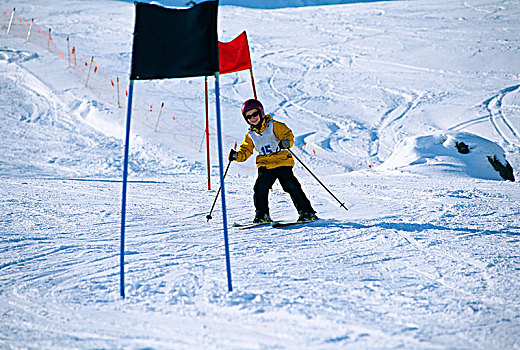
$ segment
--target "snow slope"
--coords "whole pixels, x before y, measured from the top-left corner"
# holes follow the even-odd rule
[[[119,226],[124,108],[120,109],[108,95],[87,87],[68,72],[66,60],[5,31],[5,11],[16,7],[18,14],[52,30],[56,45],[64,50],[68,35],[78,50],[95,57],[99,67],[127,83],[134,5],[123,1],[0,1],[0,189],[0,348],[68,349],[72,348],[235,349],[446,349],[520,349],[520,219],[518,183],[500,180],[485,161],[465,163],[462,155],[453,153],[452,134],[483,151],[505,156],[517,173],[520,166],[520,39],[520,2],[500,0],[432,1],[396,1],[269,9],[252,8],[254,2],[220,6],[219,39],[226,42],[247,29],[259,96],[269,113],[291,126],[297,138],[296,152],[350,209],[346,213],[300,165],[295,170],[319,215],[333,220],[287,229],[229,230],[234,291],[227,292],[220,209],[218,204],[211,221],[205,219],[218,187],[213,124],[212,137],[213,190],[207,190],[202,140],[204,128],[203,78],[136,83],[136,94],[145,101],[164,102],[177,118],[164,117],[157,131],[146,115],[137,111],[133,124],[127,223],[126,300],[119,297]],[[252,94],[247,72],[222,76],[222,107],[226,149],[241,140],[246,129],[238,108]],[[251,220],[254,165],[251,161],[243,165],[233,164],[226,180],[229,222]],[[288,196],[276,184],[271,195],[271,215],[280,220],[297,216]]]

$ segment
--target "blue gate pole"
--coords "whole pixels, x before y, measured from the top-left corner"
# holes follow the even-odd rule
[[[222,142],[221,116],[220,111],[220,103],[219,80],[219,72],[215,72],[215,83],[216,105],[217,139],[218,143],[219,161],[219,167],[221,190],[222,211],[223,219],[224,240],[225,246],[228,289],[229,293],[233,291],[232,285],[231,268],[229,247],[228,230],[227,217],[225,196],[224,175],[223,147]]]
[[[126,130],[125,145],[124,154],[123,177],[122,202],[121,215],[121,227],[120,266],[120,294],[122,298],[125,298],[125,291],[124,268],[125,231],[126,209],[127,186],[128,168],[129,148],[130,134],[130,127],[132,107],[133,90],[134,82],[133,80],[130,80],[127,109]]]

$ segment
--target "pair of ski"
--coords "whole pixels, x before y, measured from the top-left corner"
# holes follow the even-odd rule
[[[274,228],[285,227],[292,226],[303,225],[315,222],[320,220],[322,219],[314,219],[316,220],[300,221],[274,221],[270,222],[254,223],[234,223],[233,226],[239,229],[247,229],[262,226],[268,226],[268,225]]]

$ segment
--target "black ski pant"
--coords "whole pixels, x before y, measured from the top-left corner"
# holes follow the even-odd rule
[[[269,191],[277,179],[278,179],[284,191],[289,193],[298,213],[304,212],[315,213],[310,202],[303,191],[301,186],[294,174],[291,166],[282,166],[271,169],[267,169],[266,167],[260,167],[258,170],[258,175],[254,187],[254,203],[256,210],[256,216],[262,216],[265,214],[269,214],[268,197]]]

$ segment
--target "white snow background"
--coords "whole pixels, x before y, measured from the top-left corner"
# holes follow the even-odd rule
[[[0,258],[0,349],[520,349],[520,192],[517,182],[503,181],[487,160],[487,156],[510,162],[518,179],[520,164],[520,2],[505,0],[431,0],[346,3],[339,1],[223,1],[219,9],[219,40],[228,41],[247,30],[258,94],[267,111],[293,129],[297,140],[294,151],[349,208],[348,213],[298,164],[295,170],[320,217],[334,219],[291,229],[229,229],[234,292],[227,292],[220,200],[209,223],[206,218],[218,188],[213,81],[210,77],[212,173],[212,191],[207,190],[204,144],[204,78],[136,82],[135,94],[146,101],[163,102],[178,118],[166,114],[155,131],[156,109],[151,124],[136,113],[132,126],[127,222],[126,263],[126,299],[119,297],[119,246],[124,119],[126,111],[101,97],[68,72],[67,61],[21,38],[6,34],[6,9],[52,30],[55,46],[67,51],[66,37],[85,54],[94,56],[100,69],[128,80],[135,6],[130,2],[104,0],[0,1]],[[225,149],[241,141],[247,128],[239,112],[240,104],[252,95],[248,71],[221,76],[222,109]],[[232,164],[226,182],[229,222],[248,221],[253,217],[252,191],[255,169],[253,158],[244,164]],[[270,196],[273,219],[294,219],[297,215],[288,195],[276,184]],[[453,144],[464,141],[471,153],[459,154]],[[181,1],[171,1],[166,5],[183,5]]]

